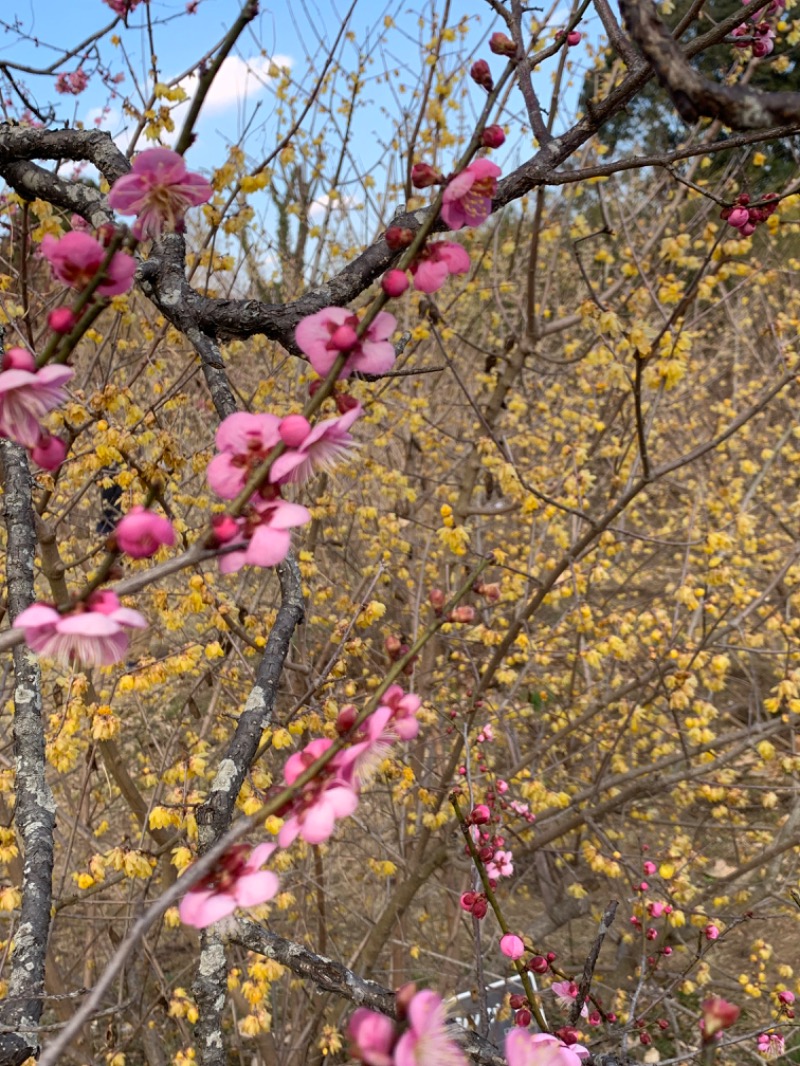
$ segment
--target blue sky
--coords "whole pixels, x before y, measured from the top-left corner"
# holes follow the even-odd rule
[[[300,85],[310,85],[311,73],[340,28],[349,0],[288,0],[271,4],[263,0],[259,16],[241,38],[235,54],[225,64],[198,126],[198,139],[187,157],[195,167],[208,168],[224,159],[223,145],[237,139],[250,122],[252,152],[259,154],[258,141],[268,148],[272,101],[266,84],[271,60],[291,65],[293,76]],[[374,79],[385,60],[400,68],[407,60],[410,76],[420,70],[418,12],[429,13],[429,2],[412,8],[401,0],[360,0],[350,22],[356,42],[344,42],[344,57],[353,63],[358,50],[377,60],[367,72],[368,90],[363,99],[371,105],[360,109],[354,141],[368,155],[376,155],[377,142],[387,128],[385,112],[396,110],[398,101],[388,85],[376,86]],[[128,18],[129,26],[116,28],[123,44],[115,49],[107,38],[99,45],[101,57],[114,72],[123,71],[126,79],[118,86],[119,100],[109,100],[109,90],[94,73],[86,90],[78,98],[54,94],[55,75],[18,74],[41,109],[54,104],[58,123],[82,121],[90,125],[109,101],[112,111],[102,123],[124,145],[128,142],[122,130],[131,124],[122,113],[120,105],[125,94],[138,104],[134,76],[147,88],[150,52],[144,2]],[[0,59],[42,68],[113,20],[113,12],[99,0],[12,0],[17,23],[24,38],[4,25],[0,34]],[[186,0],[150,0],[152,31],[160,78],[167,81],[191,69],[202,55],[219,42],[241,8],[237,0],[200,0],[195,15],[186,15]],[[483,43],[494,29],[502,28],[485,0],[453,0],[451,23],[466,15],[470,19],[467,49],[478,49],[499,67],[501,60],[491,56]],[[482,104],[481,91],[473,87],[474,106]],[[384,16],[393,18],[396,29],[384,29]],[[72,59],[62,69],[74,70],[78,60]],[[191,95],[194,85],[190,79],[185,85]],[[376,44],[386,34],[383,50]]]

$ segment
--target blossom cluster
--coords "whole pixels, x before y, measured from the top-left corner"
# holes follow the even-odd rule
[[[399,990],[397,997],[398,1024],[386,1016],[365,1008],[358,1008],[351,1017],[347,1029],[351,1056],[367,1066],[465,1066],[468,1060],[453,1035],[453,1030],[448,1026],[443,1001],[434,991],[426,990],[417,992],[413,985]],[[587,1049],[577,1044],[569,1045],[550,1033],[529,1033],[517,1028],[508,1033],[505,1040],[505,1055],[509,1066],[581,1066],[582,1059],[589,1054]]]
[[[744,192],[737,199],[733,206],[724,208],[719,216],[730,225],[739,230],[742,237],[747,237],[753,234],[757,226],[767,220],[777,209],[779,199],[777,193],[769,193],[764,196],[761,203],[755,206],[750,206],[750,196]]]
[[[296,795],[277,812],[284,821],[278,835],[278,844],[261,844],[247,857],[248,847],[232,848],[209,873],[186,893],[179,907],[180,918],[187,924],[202,928],[233,912],[239,906],[253,906],[273,898],[279,887],[277,877],[260,869],[277,846],[288,847],[298,838],[312,845],[325,843],[334,831],[337,821],[353,814],[358,806],[360,791],[395,742],[414,739],[420,730],[416,715],[422,703],[416,694],[406,693],[399,685],[391,685],[384,694],[381,704],[356,728],[358,713],[353,705],[342,707],[337,720],[337,731],[348,741],[307,781],[299,786]],[[287,760],[283,773],[285,788],[291,788],[335,744],[331,738],[314,739]]]

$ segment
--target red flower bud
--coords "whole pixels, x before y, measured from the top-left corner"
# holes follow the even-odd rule
[[[346,705],[340,709],[336,722],[336,729],[340,736],[348,733],[353,726],[358,715],[358,711],[354,705]]]
[[[386,230],[385,237],[387,243],[390,249],[394,251],[407,247],[413,242],[414,234],[412,230],[406,227],[391,226]]]
[[[453,610],[450,615],[448,620],[457,623],[470,623],[474,621],[475,615],[475,608],[469,605],[460,605]]]
[[[405,271],[398,269],[393,269],[385,273],[381,281],[381,287],[388,297],[396,298],[402,295],[409,287],[409,281]]]
[[[483,919],[486,915],[488,910],[488,900],[481,894],[476,900],[472,910],[473,917],[479,920]]]
[[[471,824],[476,825],[486,824],[491,818],[491,813],[489,807],[484,804],[479,804],[474,807],[469,816],[468,820]]]
[[[574,29],[567,34],[567,44],[571,47],[579,44],[582,38],[582,34]]]
[[[482,59],[480,59],[474,62],[470,70],[470,76],[476,83],[488,92],[492,90],[494,84],[488,62]]]
[[[523,1028],[528,1027],[531,1023],[532,1019],[532,1015],[530,1010],[526,1008],[516,1011],[514,1018],[514,1025]]]
[[[498,148],[505,142],[505,135],[503,129],[498,125],[492,125],[484,129],[482,135],[482,142],[483,146],[492,149]]]
[[[426,188],[436,184],[440,184],[445,180],[441,174],[428,164],[424,163],[417,163],[412,166],[411,175],[412,184],[417,188]]]
[[[489,42],[490,49],[494,54],[506,56],[510,58],[516,57],[517,49],[512,39],[502,32],[496,32],[491,35]]]
[[[540,955],[536,955],[531,958],[527,964],[527,968],[533,972],[539,974],[543,974],[547,972],[549,968],[549,964],[547,959]]]
[[[527,1005],[527,997],[523,994],[510,994],[509,1004],[512,1010],[519,1010]]]

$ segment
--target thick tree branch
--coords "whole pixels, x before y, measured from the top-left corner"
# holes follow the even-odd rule
[[[0,1022],[6,1026],[19,1026],[20,1033],[5,1032],[0,1035],[0,1066],[17,1066],[39,1050],[35,1032],[41,1017],[45,984],[45,964],[50,924],[54,852],[55,804],[46,776],[45,749],[40,670],[37,657],[24,646],[14,648],[14,734],[16,799],[15,821],[24,853],[21,914],[15,930],[8,1003],[0,1010]],[[34,559],[36,552],[35,524],[32,503],[32,480],[24,447],[0,438],[0,457],[5,478],[4,509],[8,540],[6,575],[10,611],[12,619],[34,601]]]
[[[702,116],[712,117],[735,129],[757,129],[800,121],[800,94],[793,92],[762,92],[745,85],[727,86],[713,82],[691,66],[683,51],[659,17],[652,0],[620,0],[620,6],[627,29],[656,74],[660,83],[667,89],[680,116],[688,123],[694,123]]]

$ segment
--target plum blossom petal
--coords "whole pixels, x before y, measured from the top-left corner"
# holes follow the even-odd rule
[[[188,171],[181,155],[167,148],[153,148],[139,153],[134,160],[131,172],[117,179],[108,196],[109,207],[125,215],[138,215],[132,230],[137,239],[157,238],[165,230],[183,232],[185,212],[188,208],[206,203],[214,193],[211,184],[199,174]]]
[[[441,241],[430,243],[423,248],[410,267],[414,278],[414,285],[417,290],[427,293],[432,293],[438,290],[451,274],[465,274],[470,270],[471,262],[468,253],[462,246],[452,242]]]
[[[23,349],[10,349],[3,358],[0,380],[0,435],[17,442],[30,450],[39,445],[42,435],[40,420],[50,411],[66,400],[64,386],[73,376],[74,372],[70,367],[50,365],[37,370],[32,355]]]
[[[224,854],[215,868],[187,892],[179,906],[179,914],[183,923],[199,928],[203,928],[230,914],[238,907],[251,907],[266,902],[277,894],[280,884],[276,874],[260,869],[275,849],[275,844],[263,843],[250,851],[247,845],[237,845]],[[244,857],[249,850],[249,857]]]
[[[580,1045],[567,1046],[551,1034],[541,1033],[533,1033],[517,1028],[507,1033],[505,1041],[505,1053],[509,1066],[581,1066],[582,1056],[589,1053]]]
[[[299,482],[307,479],[318,469],[328,469],[349,450],[353,443],[349,429],[362,413],[362,405],[358,404],[339,417],[322,421],[313,426],[299,445],[290,448],[275,460],[270,471],[270,481],[277,483]]]
[[[47,233],[41,244],[41,253],[48,261],[56,278],[74,289],[84,289],[94,278],[100,269],[107,254],[107,249],[96,239],[86,232],[72,230],[58,239]],[[105,268],[105,277],[96,290],[98,295],[110,297],[126,293],[131,289],[136,268],[135,260],[125,252],[116,251]]]
[[[358,1008],[350,1018],[347,1028],[347,1034],[349,1039],[351,1055],[367,1066],[392,1066],[392,1047],[394,1042],[395,1026],[390,1018],[366,1008]]]
[[[451,179],[444,191],[441,212],[442,219],[450,229],[457,230],[464,226],[473,227],[481,225],[491,213],[492,200],[496,193],[497,179],[501,173],[500,168],[488,159],[481,158],[474,161]]]
[[[92,594],[87,601],[70,612],[62,614],[48,604],[35,604],[21,612],[15,620],[15,626],[24,630],[25,640],[29,647],[36,652],[68,662],[78,661],[86,665],[110,665],[120,660],[126,654],[129,639],[126,630],[130,628],[147,628],[147,621],[139,612],[121,606],[115,594],[107,590]]]
[[[467,1066],[467,1059],[460,1048],[451,1037],[447,1024],[444,1006],[441,998],[434,991],[422,990],[415,995],[408,1008],[409,1029],[398,1040],[394,1053],[394,1066]]]
[[[328,307],[301,320],[295,329],[295,340],[315,370],[322,378],[329,373],[340,354],[347,352],[347,360],[338,377],[345,378],[355,371],[377,375],[385,373],[393,366],[396,357],[394,347],[388,339],[396,328],[396,318],[387,312],[379,312],[360,340],[355,333],[359,319],[344,308],[338,307]]]

